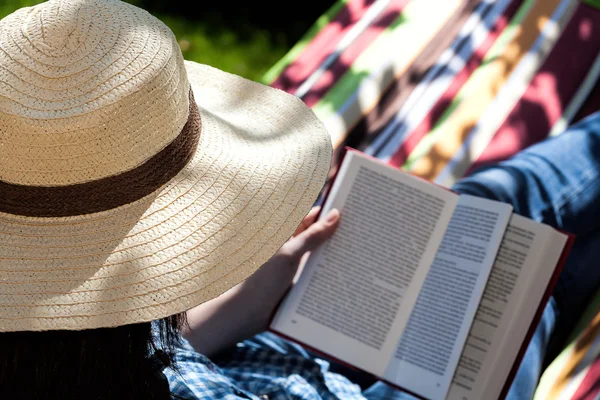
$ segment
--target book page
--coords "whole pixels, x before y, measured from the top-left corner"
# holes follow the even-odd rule
[[[512,212],[512,205],[462,194],[418,297],[385,375],[386,379],[421,396],[432,399],[443,399],[447,392],[495,258]]]
[[[454,400],[469,400],[498,398],[529,327],[566,243],[566,236],[549,227],[513,214],[504,238],[472,326],[447,398]]]
[[[458,200],[456,194],[359,154],[350,150],[346,155],[322,211],[323,216],[333,207],[340,209],[342,216],[339,227],[331,239],[309,257],[296,283],[280,307],[271,325],[271,329],[349,364],[379,376],[383,375],[407,316],[414,302]]]

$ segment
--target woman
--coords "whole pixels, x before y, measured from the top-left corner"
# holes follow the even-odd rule
[[[317,357],[300,347],[263,332],[273,311],[289,287],[302,257],[332,235],[340,219],[336,209],[316,222],[318,209],[310,210],[323,185],[330,165],[331,145],[326,130],[310,110],[295,97],[206,66],[184,61],[172,32],[150,14],[118,0],[54,0],[17,12],[0,21],[0,391],[1,398],[119,399],[216,398],[239,399],[360,399],[405,398],[409,396]],[[597,226],[592,218],[600,201],[597,160],[600,118],[593,117],[558,139],[535,147],[509,161],[460,182],[455,190],[512,202],[517,212],[571,231],[583,237],[533,339],[510,394],[517,399],[531,397],[556,319],[584,303],[599,280],[591,262]],[[577,165],[560,156],[564,150],[576,155]],[[578,280],[570,279],[575,267]]]

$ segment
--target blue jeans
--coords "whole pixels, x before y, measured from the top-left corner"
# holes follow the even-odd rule
[[[482,169],[459,181],[453,188],[456,192],[465,193],[511,203],[516,213],[570,232],[578,236],[551,298],[545,309],[541,320],[529,345],[507,397],[509,399],[531,399],[544,367],[558,352],[589,300],[600,285],[600,268],[597,264],[600,259],[600,113],[596,113],[570,128],[561,135],[530,147],[508,160]],[[386,400],[408,400],[414,398],[366,375],[333,363],[331,369],[346,376],[364,388],[364,396],[369,399]],[[309,357],[314,356],[301,348],[271,336],[269,340],[279,343],[283,352],[294,351]]]
[[[523,151],[506,161],[486,167],[459,181],[452,187],[455,191],[506,202],[512,204],[516,213],[575,234],[577,238],[550,301],[545,308],[542,318],[530,343],[508,394],[507,399],[528,399],[532,398],[543,368],[557,355],[588,302],[600,284],[600,113],[595,113],[572,127],[558,137],[546,140]],[[364,392],[374,399],[406,400],[414,397],[397,391],[382,383],[375,383]]]

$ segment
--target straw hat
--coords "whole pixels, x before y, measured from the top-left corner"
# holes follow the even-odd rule
[[[323,125],[299,99],[288,94],[203,65],[184,61],[175,37],[167,27],[145,11],[118,0],[52,0],[35,7],[21,9],[0,21],[0,331],[75,330],[114,326],[152,320],[178,313],[215,297],[248,277],[290,237],[319,194],[330,166],[331,142]]]

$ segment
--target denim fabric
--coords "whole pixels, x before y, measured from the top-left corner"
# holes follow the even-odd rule
[[[600,177],[600,113],[595,113],[567,130],[561,135],[532,146],[506,161],[477,171],[469,177],[461,180],[452,188],[457,191],[511,203],[517,213],[576,235],[576,239],[553,294],[556,304],[556,314],[548,350],[540,353],[545,356],[545,365],[557,355],[577,320],[600,284]]]

